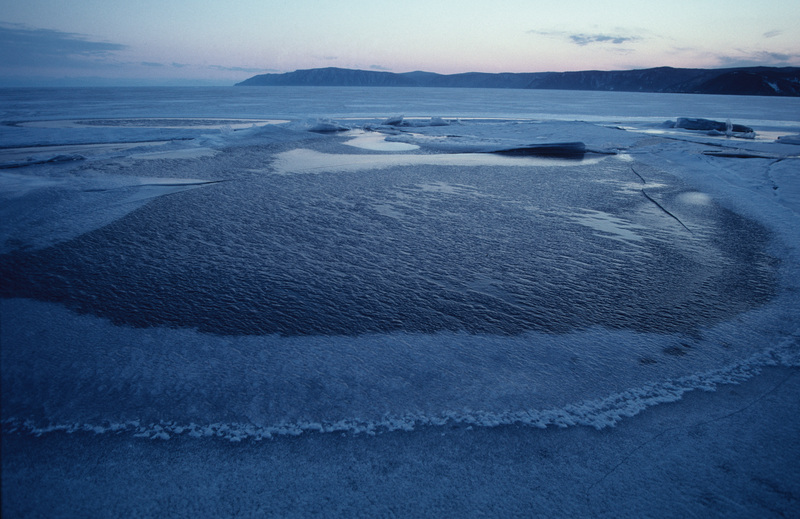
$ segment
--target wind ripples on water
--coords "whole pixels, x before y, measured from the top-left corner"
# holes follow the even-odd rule
[[[597,218],[587,223],[585,215],[603,208],[622,216],[653,210],[649,201],[640,196],[616,194],[592,180],[591,167],[563,168],[516,172],[486,168],[400,168],[381,172],[379,181],[372,172],[312,178],[267,176],[206,187],[183,196],[156,201],[147,209],[64,245],[32,253],[18,252],[4,257],[3,265],[10,278],[7,295],[34,297],[107,317],[117,324],[186,326],[216,334],[357,335],[364,333],[462,331],[473,333],[516,334],[528,331],[564,332],[595,325],[661,332],[692,329],[731,317],[741,304],[752,305],[768,297],[771,282],[766,257],[754,252],[767,237],[750,223],[720,208],[693,224],[696,228],[725,226],[726,239],[690,234],[663,216],[654,230],[637,229],[635,244],[617,229],[597,230]],[[612,174],[628,175],[623,163]],[[680,194],[663,189],[660,196]],[[701,304],[681,305],[695,299]]]

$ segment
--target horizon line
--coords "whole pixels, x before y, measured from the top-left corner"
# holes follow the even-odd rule
[[[543,74],[564,74],[586,72],[622,72],[652,70],[660,69],[710,71],[754,69],[800,69],[800,66],[788,65],[750,65],[715,67],[678,67],[669,65],[619,69],[589,69],[536,71],[526,72],[486,72],[478,70],[450,73],[435,72],[418,69],[401,72],[369,68],[335,67],[337,66],[301,68],[283,72],[271,71],[253,74],[239,81],[230,82],[226,80],[201,78],[157,78],[135,77],[73,76],[52,77],[30,76],[13,76],[0,79],[0,88],[44,88],[101,87],[216,87],[235,86],[254,77],[269,75],[277,76],[312,70],[342,70],[372,73],[401,75],[405,74],[422,73],[444,76],[455,76],[469,74],[508,75]]]

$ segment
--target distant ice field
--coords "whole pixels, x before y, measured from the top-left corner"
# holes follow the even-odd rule
[[[768,365],[798,366],[798,183],[796,175],[800,146],[775,142],[778,136],[800,134],[793,99],[560,92],[427,90],[241,89],[104,89],[88,98],[85,91],[2,90],[0,164],[0,277],[4,430],[39,434],[62,430],[121,431],[152,438],[216,435],[236,440],[314,431],[379,432],[445,423],[608,426],[651,405],[679,399],[684,392],[744,380]],[[663,128],[662,121],[683,116],[731,119],[766,133],[752,141]],[[760,158],[719,157],[720,149]]]

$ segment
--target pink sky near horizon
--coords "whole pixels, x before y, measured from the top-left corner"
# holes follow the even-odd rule
[[[448,74],[462,72],[531,72],[599,69],[618,70],[663,66],[705,68],[758,65],[800,67],[800,7],[795,0],[766,0],[759,2],[736,0],[675,0],[669,3],[633,0],[539,2],[528,0],[497,0],[490,2],[463,0],[406,0],[399,2],[352,0],[294,0],[290,2],[255,0],[212,1],[208,0],[141,0],[135,3],[112,0],[28,0],[4,7],[0,17],[0,76],[31,82],[56,82],[61,78],[99,78],[118,83],[189,84],[232,84],[256,74],[329,66],[399,72],[419,70]]]

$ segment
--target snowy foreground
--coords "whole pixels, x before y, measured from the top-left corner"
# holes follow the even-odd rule
[[[797,405],[800,377],[795,369],[771,368],[742,384],[686,394],[680,403],[659,406],[603,431],[580,427],[540,430],[517,426],[482,428],[437,427],[375,436],[343,436],[304,435],[266,442],[232,443],[215,439],[178,438],[163,442],[85,433],[31,437],[3,434],[3,476],[4,516],[39,517],[65,516],[272,517],[338,516],[357,517],[411,516],[580,517],[791,517],[796,513],[798,489]]]
[[[800,501],[800,123],[784,116],[798,106],[790,99],[733,120],[751,127],[755,133],[677,129],[655,116],[509,117],[510,106],[491,108],[498,117],[376,114],[316,118],[278,110],[151,117],[144,98],[117,113],[103,105],[86,118],[7,112],[0,133],[0,309],[2,348],[2,503],[4,517],[101,516],[417,516],[780,517],[796,515]],[[686,117],[716,117],[698,110]]]

